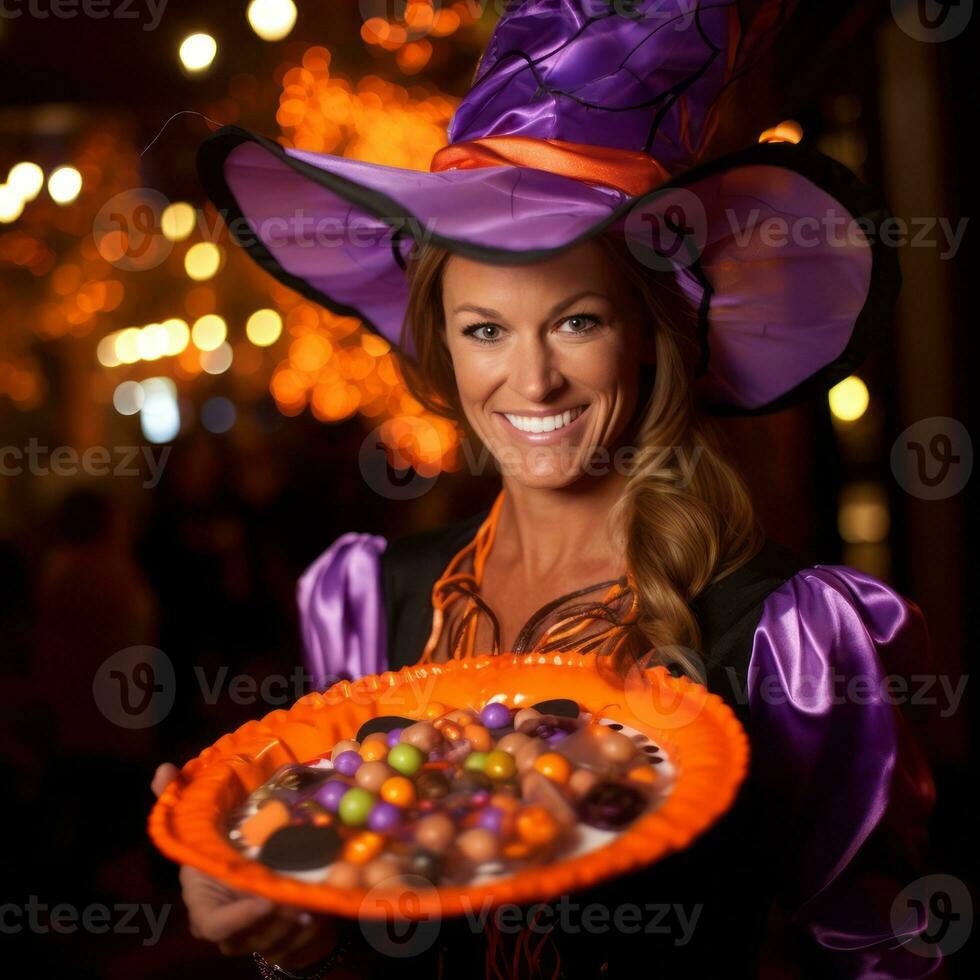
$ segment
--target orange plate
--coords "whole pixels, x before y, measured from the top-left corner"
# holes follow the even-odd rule
[[[641,817],[608,844],[582,855],[472,886],[399,890],[412,893],[410,901],[397,900],[400,916],[411,919],[463,915],[501,904],[546,901],[651,863],[690,844],[730,808],[748,767],[748,738],[730,708],[718,696],[686,678],[674,678],[663,666],[635,672],[627,683],[612,684],[595,670],[595,654],[502,654],[411,667],[343,682],[303,697],[288,710],[277,710],[224,736],[187,764],[158,800],[148,819],[148,831],[155,844],[169,859],[195,867],[237,889],[259,894],[281,903],[348,917],[388,918],[399,887],[344,890],[282,876],[238,852],[223,833],[223,817],[284,764],[305,762],[324,754],[340,739],[353,737],[365,721],[380,714],[420,717],[428,704],[481,707],[495,698],[517,708],[552,698],[571,698],[589,712],[633,727],[664,748],[677,770],[676,780],[666,800],[654,811]]]

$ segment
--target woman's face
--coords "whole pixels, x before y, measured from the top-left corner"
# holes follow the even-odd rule
[[[610,471],[612,454],[637,406],[640,364],[653,358],[650,332],[614,288],[605,254],[595,242],[588,242],[544,262],[512,267],[480,263],[458,255],[450,256],[443,274],[443,299],[448,345],[462,406],[470,426],[497,459],[505,476],[530,487],[555,489],[565,487],[590,474]],[[592,453],[601,447],[609,454],[602,467]]]

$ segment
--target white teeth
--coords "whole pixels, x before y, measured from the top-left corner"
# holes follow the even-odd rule
[[[554,431],[568,425],[580,416],[584,408],[578,407],[552,416],[523,416],[504,413],[509,422],[516,428],[526,432],[537,433]]]

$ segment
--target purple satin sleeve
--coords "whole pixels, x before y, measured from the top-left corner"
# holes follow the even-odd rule
[[[877,579],[847,567],[816,566],[799,572],[767,597],[754,640],[747,676],[753,734],[761,772],[792,830],[782,867],[785,875],[783,903],[791,921],[822,947],[834,976],[860,978],[922,977],[941,970],[941,960],[909,951],[904,943],[927,925],[905,907],[893,921],[893,905],[902,905],[898,894],[924,871],[926,823],[936,795],[928,762],[910,730],[901,705],[916,688],[907,684],[911,674],[932,671],[928,633],[919,608]]]
[[[380,559],[387,546],[385,538],[369,534],[349,533],[337,539],[329,548],[307,567],[297,582],[296,593],[304,651],[304,665],[317,689],[323,689],[342,677],[355,678],[384,671],[386,667],[386,623],[381,581]]]

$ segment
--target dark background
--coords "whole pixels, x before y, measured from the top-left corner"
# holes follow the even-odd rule
[[[417,501],[389,502],[364,485],[357,452],[379,417],[328,421],[307,409],[283,412],[268,387],[286,336],[251,377],[175,376],[189,412],[156,488],[144,488],[139,477],[0,475],[0,711],[0,772],[6,787],[2,902],[22,907],[34,896],[49,906],[173,905],[159,944],[143,946],[143,933],[24,931],[9,935],[38,976],[64,969],[77,977],[249,976],[251,968],[189,938],[173,867],[150,848],[145,832],[153,770],[164,759],[182,764],[217,737],[276,705],[203,699],[194,670],[262,678],[292,673],[301,656],[293,589],[301,570],[345,530],[393,535],[471,514],[493,499],[494,481],[450,471]],[[432,59],[420,73],[405,76],[393,55],[364,44],[356,2],[301,3],[298,24],[283,42],[260,42],[244,19],[245,2],[203,4],[170,0],[158,28],[144,32],[139,21],[108,18],[0,17],[0,175],[20,159],[35,159],[45,168],[93,154],[103,175],[118,170],[112,192],[139,185],[203,208],[193,152],[210,127],[197,115],[171,115],[187,109],[275,136],[283,72],[313,44],[332,51],[331,69],[355,81],[369,74],[457,98],[465,92],[495,14],[434,41]],[[765,418],[722,423],[770,535],[815,562],[849,564],[878,575],[921,605],[930,626],[936,670],[955,679],[967,673],[967,603],[978,587],[967,544],[974,518],[965,493],[930,502],[905,491],[890,470],[890,448],[903,429],[922,418],[950,417],[970,427],[976,395],[968,350],[979,311],[969,284],[978,259],[969,230],[957,254],[942,259],[937,247],[904,247],[899,254],[905,282],[888,341],[859,371],[872,396],[867,413],[850,426],[835,423],[824,398]],[[712,153],[740,147],[782,119],[796,119],[809,139],[882,190],[897,216],[971,218],[975,207],[976,25],[944,43],[917,42],[898,28],[886,3],[824,2],[799,9],[776,50],[748,77],[719,131]],[[176,280],[170,266],[126,277],[128,307],[66,326],[51,298],[54,271],[84,238],[99,201],[77,227],[39,199],[13,224],[0,225],[0,357],[13,367],[0,377],[2,446],[144,445],[137,420],[112,410],[111,390],[120,380],[169,372],[163,361],[148,370],[100,367],[94,356],[97,340],[114,329],[167,316]],[[98,710],[91,693],[99,666],[117,650],[143,644],[162,649],[176,669],[176,703],[159,725],[123,730]],[[931,831],[936,869],[962,877],[968,840],[968,690],[960,710],[926,734],[939,792]],[[843,541],[838,527],[842,502],[855,487],[886,506],[889,528],[872,541]],[[254,307],[282,299],[241,256],[229,253],[216,303],[235,310],[239,288],[255,296]],[[180,38],[207,29],[219,40],[219,57],[206,76],[187,78],[176,65]],[[234,401],[238,420],[228,432],[215,435],[194,421],[202,404],[217,393]],[[18,233],[44,241],[54,258],[33,274],[11,257]],[[34,394],[16,399],[2,385],[13,369],[31,374]],[[773,962],[768,976],[794,976],[792,968]]]

